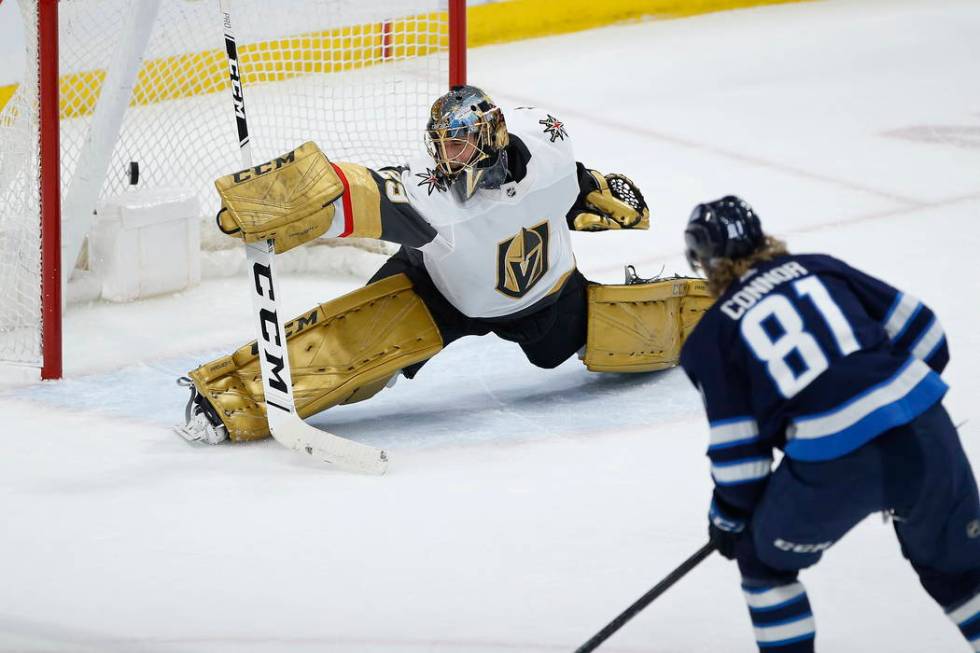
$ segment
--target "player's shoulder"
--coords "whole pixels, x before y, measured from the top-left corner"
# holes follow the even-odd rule
[[[801,254],[789,254],[786,258],[795,261],[808,270],[815,273],[824,272],[845,272],[851,269],[846,263],[828,254],[816,253],[805,253]]]
[[[430,157],[418,157],[408,162],[401,170],[401,180],[412,203],[424,205],[436,204],[450,199],[449,187],[444,178],[437,173],[435,164]]]
[[[789,255],[788,259],[793,261],[799,272],[821,278],[825,284],[848,285],[855,283],[860,283],[867,278],[867,275],[839,259],[827,254],[817,253]]]
[[[546,145],[549,149],[555,149],[571,151],[571,139],[568,127],[564,120],[553,111],[536,107],[518,107],[504,110],[504,116],[508,131],[512,134],[516,135],[525,143]]]
[[[576,171],[575,158],[567,126],[561,118],[551,111],[537,108],[525,107],[510,110],[504,113],[508,131],[512,137],[511,142],[518,141],[529,158],[528,169],[534,171],[534,184],[539,185],[574,178]]]

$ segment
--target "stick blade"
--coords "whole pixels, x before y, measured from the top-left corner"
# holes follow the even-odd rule
[[[385,474],[388,467],[388,456],[384,450],[349,440],[311,426],[292,413],[283,413],[276,415],[279,411],[274,411],[270,423],[270,430],[274,438],[288,448],[307,455],[321,462],[349,471],[379,475]]]

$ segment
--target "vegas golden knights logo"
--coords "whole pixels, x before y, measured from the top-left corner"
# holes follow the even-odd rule
[[[523,296],[544,277],[549,268],[548,254],[549,224],[547,220],[530,228],[524,228],[514,237],[499,243],[497,257],[497,281],[496,290],[511,297],[518,298]]]

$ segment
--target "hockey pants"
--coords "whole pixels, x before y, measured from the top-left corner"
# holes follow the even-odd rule
[[[746,597],[760,650],[787,652],[813,651],[814,628],[806,593],[796,576],[799,570],[816,564],[824,551],[867,516],[883,510],[894,514],[894,527],[904,556],[910,561],[925,589],[944,609],[976,651],[980,650],[980,505],[976,481],[953,424],[940,402],[910,423],[887,432],[847,456],[824,462],[801,462],[785,457],[772,477],[754,514],[746,537],[741,538],[737,552]]]

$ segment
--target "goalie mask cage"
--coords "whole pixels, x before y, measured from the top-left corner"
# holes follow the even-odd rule
[[[241,167],[218,0],[16,0],[24,23],[26,70],[16,86],[0,87],[0,279],[5,287],[0,314],[0,367],[7,376],[13,367],[29,378],[60,378],[62,293],[70,276],[86,265],[85,237],[96,221],[99,203],[124,191],[132,183],[130,162],[139,163],[139,189],[182,189],[197,194],[206,226],[201,229],[202,250],[235,247],[211,228],[218,203],[212,181]],[[331,158],[375,166],[398,164],[424,152],[423,133],[429,105],[451,85],[465,83],[465,0],[233,0],[232,9],[255,160],[265,160],[314,139]]]

